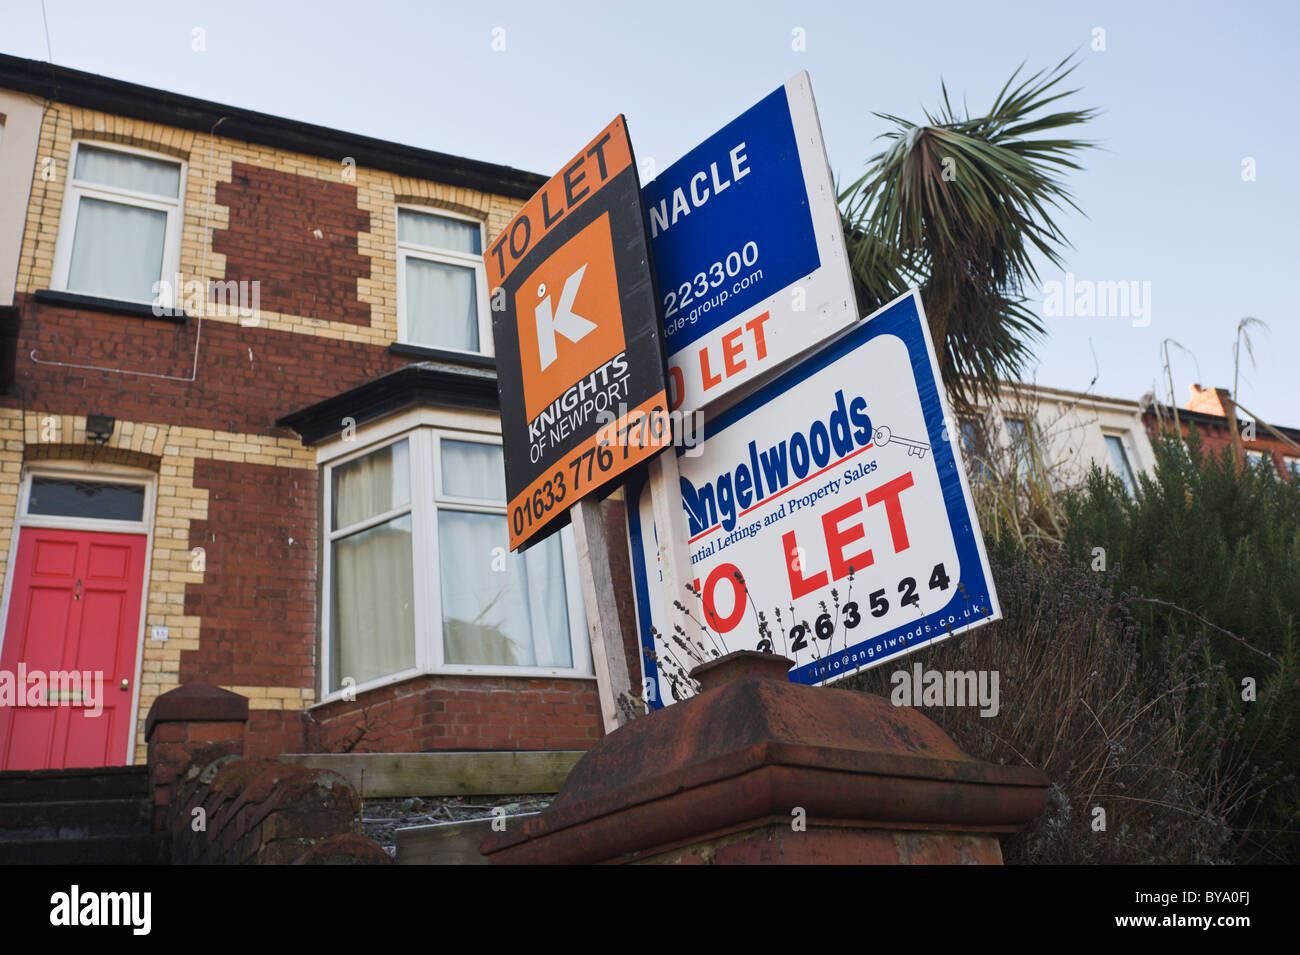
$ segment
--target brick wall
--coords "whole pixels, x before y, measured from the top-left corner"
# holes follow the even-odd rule
[[[198,647],[181,653],[180,682],[204,681],[257,693],[264,702],[276,696],[293,701],[312,697],[315,684],[315,654],[317,566],[316,499],[318,480],[314,471],[201,460],[196,462],[194,485],[209,492],[208,520],[191,522],[190,548],[204,547],[207,566],[203,582],[186,588],[185,613],[200,620]],[[251,730],[262,748],[289,747],[301,739],[300,727],[282,725],[274,728],[260,721]],[[280,740],[262,740],[262,735],[277,728]]]
[[[290,447],[302,447],[296,435],[273,424],[276,418],[356,386],[411,362],[370,344],[305,335],[278,328],[250,327],[209,319],[203,321],[195,380],[187,381],[193,370],[198,321],[174,322],[55,306],[21,295],[16,298],[22,317],[18,348],[18,381],[29,407],[38,400],[43,413],[80,415],[89,410],[115,414],[121,421],[158,421],[162,411],[168,424],[239,434],[273,435]],[[172,380],[63,367],[54,363],[105,365],[122,371],[171,376]],[[23,397],[0,398],[0,404],[19,408]],[[40,364],[29,359],[34,349]]]
[[[217,201],[230,209],[229,228],[213,233],[212,250],[226,256],[226,280],[260,282],[260,306],[279,312],[363,325],[370,324],[370,307],[358,299],[357,280],[369,276],[369,262],[358,250],[357,235],[369,230],[369,217],[357,208],[357,189],[348,183],[324,181],[236,161],[232,167],[232,182],[217,185]]]
[[[307,732],[309,752],[407,752],[437,750],[512,750],[587,749],[600,737],[602,725],[594,680],[450,676],[425,676],[358,695],[357,701],[329,703],[312,711]]]

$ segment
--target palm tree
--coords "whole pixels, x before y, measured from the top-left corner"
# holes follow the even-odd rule
[[[984,117],[956,111],[942,82],[942,110],[919,125],[890,114],[874,114],[897,126],[881,136],[893,143],[869,161],[867,172],[839,196],[859,304],[866,314],[915,285],[920,286],[946,389],[958,409],[968,409],[973,389],[996,395],[999,379],[1017,379],[1031,353],[1030,344],[1045,332],[1036,315],[1027,306],[1026,289],[1039,281],[1032,256],[1037,251],[1056,267],[1067,243],[1048,212],[1067,206],[1078,209],[1055,174],[1064,169],[1081,169],[1071,158],[1094,143],[1076,139],[1027,137],[1088,121],[1097,111],[1086,109],[1041,113],[1046,107],[1077,91],[1057,87],[1076,67],[1069,58],[1014,85],[1024,66],[1016,70]]]

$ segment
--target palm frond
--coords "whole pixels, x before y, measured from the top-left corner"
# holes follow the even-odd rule
[[[920,285],[948,390],[958,405],[966,403],[965,378],[996,392],[998,380],[1017,377],[1031,355],[1030,345],[1046,331],[1026,305],[1025,289],[1037,281],[1036,254],[1058,267],[1067,241],[1052,216],[1064,210],[1079,211],[1059,175],[1081,169],[1074,157],[1095,143],[1075,138],[1031,138],[1086,123],[1097,114],[1093,109],[1042,111],[1078,91],[1061,86],[1076,67],[1068,58],[1054,67],[1022,78],[1023,65],[1012,74],[985,116],[956,111],[945,83],[941,82],[941,107],[921,125],[888,113],[874,114],[895,126],[881,135],[885,148],[869,160],[866,172],[840,195],[853,272],[863,308],[888,300],[910,284]]]

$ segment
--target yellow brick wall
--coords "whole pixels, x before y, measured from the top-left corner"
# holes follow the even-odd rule
[[[261,310],[261,327],[385,346],[397,340],[396,207],[400,202],[448,209],[483,219],[489,239],[500,232],[523,203],[519,200],[343,164],[342,159],[323,159],[175,128],[61,104],[53,104],[43,125],[16,288],[19,294],[50,288],[59,223],[73,142],[79,139],[125,144],[186,160],[180,270],[183,281],[226,279],[226,257],[211,250],[211,231],[229,226],[229,208],[216,202],[216,186],[231,182],[233,164],[239,162],[336,183],[345,182],[356,187],[358,208],[370,216],[370,231],[358,235],[359,252],[371,260],[371,275],[358,280],[358,298],[371,306],[370,327]],[[239,316],[206,310],[205,320],[239,323]]]

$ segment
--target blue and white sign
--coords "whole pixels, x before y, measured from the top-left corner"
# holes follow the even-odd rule
[[[629,485],[629,537],[648,700],[659,706],[682,696],[683,672],[723,651],[770,648],[795,660],[790,680],[810,684],[830,682],[1001,617],[951,417],[919,296],[913,289],[712,420],[700,456],[679,455],[682,501],[688,525],[690,560],[700,598],[691,610],[696,625],[684,635],[673,632],[652,592],[661,588],[649,487]]]
[[[642,187],[659,293],[662,299],[674,408],[702,409],[747,383],[777,370],[791,359],[851,325],[858,317],[836,199],[807,72],[793,78]]]

